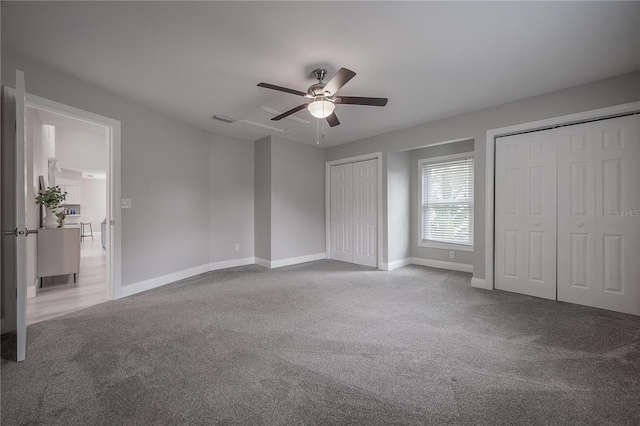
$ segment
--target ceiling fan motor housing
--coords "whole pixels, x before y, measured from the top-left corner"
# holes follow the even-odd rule
[[[307,93],[311,96],[316,97],[321,96],[325,96],[324,88],[327,84],[320,82],[315,84],[314,84],[309,87]]]

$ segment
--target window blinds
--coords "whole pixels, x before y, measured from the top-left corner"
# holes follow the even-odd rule
[[[422,241],[433,241],[473,246],[473,216],[474,212],[473,201],[474,194],[473,185],[473,157],[435,163],[422,163]]]

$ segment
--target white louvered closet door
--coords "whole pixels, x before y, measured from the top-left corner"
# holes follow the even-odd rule
[[[549,130],[499,138],[496,142],[495,199],[495,288],[550,299],[556,299],[556,210],[557,160],[556,143],[553,130]]]
[[[564,127],[557,130],[559,151],[558,246],[558,300],[633,314],[640,314],[639,265],[640,261],[639,250],[640,227],[639,208],[639,182],[638,117],[629,116]]]

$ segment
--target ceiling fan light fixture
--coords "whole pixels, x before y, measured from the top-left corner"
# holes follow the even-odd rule
[[[312,116],[320,119],[325,118],[332,114],[336,106],[331,102],[321,99],[322,100],[317,100],[309,104],[307,107],[308,110]]]

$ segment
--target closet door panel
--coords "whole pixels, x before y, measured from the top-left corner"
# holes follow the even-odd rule
[[[552,299],[556,299],[556,185],[557,177],[555,137],[552,130],[499,138],[496,144],[496,190],[495,242],[496,246],[495,287],[498,289]]]
[[[588,305],[593,305],[593,289],[596,277],[596,256],[595,245],[596,231],[595,208],[595,167],[594,156],[595,144],[590,124],[581,124],[557,129],[558,151],[558,300]]]
[[[638,133],[636,117],[630,116],[591,123],[595,141],[596,202],[596,257],[597,285],[593,288],[595,302],[592,306],[633,314],[640,314],[639,269],[639,212],[638,188],[640,184],[638,172]]]
[[[353,164],[354,214],[354,238],[355,242],[354,253],[354,263],[373,267],[377,266],[377,207],[378,203],[377,196],[377,159],[359,162]]]
[[[330,220],[331,232],[331,258],[334,259],[349,262],[353,262],[354,258],[353,237],[354,233],[353,226],[353,164],[344,164],[330,167],[331,177],[331,216]]]
[[[582,124],[558,129],[559,157],[559,169],[564,171],[559,174],[558,221],[559,225],[558,242],[559,261],[558,278],[558,300],[627,313],[640,314],[639,267],[639,255],[640,221],[638,217],[640,178],[638,172],[638,127],[637,118],[631,116]]]

